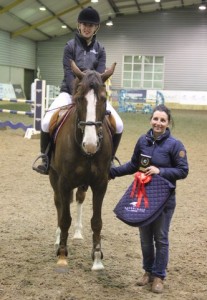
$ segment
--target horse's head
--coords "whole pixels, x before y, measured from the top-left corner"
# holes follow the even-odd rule
[[[71,66],[73,71],[77,78],[74,87],[73,100],[76,104],[78,117],[78,126],[81,130],[83,135],[81,145],[84,152],[88,155],[93,155],[97,152],[100,147],[101,141],[103,137],[102,126],[106,111],[106,89],[104,83],[113,73],[115,68],[115,62],[104,74],[100,74],[95,71],[90,70],[83,72],[79,69],[73,61],[71,61]]]

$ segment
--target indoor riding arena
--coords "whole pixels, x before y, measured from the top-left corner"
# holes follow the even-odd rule
[[[198,11],[200,3],[207,7],[207,1],[194,0],[176,1],[162,0],[158,3],[153,0],[121,1],[75,1],[53,0],[40,2],[47,11],[39,13],[40,1],[32,0],[24,1],[0,1],[0,41],[0,147],[1,151],[0,166],[0,196],[1,206],[0,229],[0,299],[5,300],[149,300],[207,300],[207,233],[207,208],[206,189],[207,167],[207,90],[206,86],[207,70],[206,50],[207,46],[207,10]],[[41,120],[45,111],[56,96],[63,77],[62,58],[65,43],[73,37],[76,29],[76,17],[82,9],[91,5],[100,13],[101,25],[96,37],[105,47],[107,58],[107,67],[116,61],[116,67],[110,83],[110,101],[122,119],[124,126],[122,137],[116,154],[122,165],[130,160],[139,137],[150,129],[150,121],[152,110],[157,104],[164,104],[171,109],[174,126],[169,125],[172,135],[183,143],[186,149],[189,166],[189,175],[183,180],[178,180],[176,190],[176,208],[172,220],[169,233],[169,259],[163,294],[152,293],[150,284],[138,287],[137,282],[143,272],[139,228],[130,226],[119,220],[113,211],[116,205],[134,179],[134,174],[109,180],[102,208],[102,218],[101,245],[104,269],[96,271],[91,270],[92,232],[91,228],[92,206],[92,192],[89,187],[83,206],[83,240],[75,241],[73,237],[77,212],[75,200],[71,205],[72,224],[69,231],[67,267],[62,269],[57,267],[56,243],[57,215],[53,194],[48,175],[39,174],[31,168],[40,151],[40,134]],[[41,98],[42,110],[39,117],[37,101],[39,90],[33,83],[46,81]],[[109,27],[105,24],[110,17],[114,24]],[[67,25],[64,32],[60,25]],[[140,83],[138,72],[140,66]]]

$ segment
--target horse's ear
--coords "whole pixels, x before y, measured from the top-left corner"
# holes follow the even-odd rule
[[[84,74],[77,66],[74,61],[70,59],[71,68],[73,72],[76,76],[80,80],[83,78]]]
[[[117,62],[113,63],[111,67],[102,74],[101,75],[102,81],[105,82],[114,72],[116,64],[116,63]]]

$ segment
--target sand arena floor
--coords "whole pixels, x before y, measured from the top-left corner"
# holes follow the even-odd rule
[[[1,208],[0,227],[0,300],[97,300],[145,300],[150,299],[207,300],[207,257],[206,253],[207,245],[207,220],[206,216],[207,206],[206,190],[207,162],[206,115],[202,115],[191,125],[191,116],[187,119],[188,127],[183,127],[178,114],[175,135],[181,139],[187,148],[190,167],[190,173],[187,179],[178,182],[177,193],[177,206],[173,219],[170,234],[170,259],[164,293],[160,295],[151,294],[150,286],[140,287],[136,286],[136,282],[142,271],[142,262],[138,230],[128,226],[116,219],[113,209],[117,202],[133,179],[132,175],[110,181],[104,202],[103,211],[102,249],[104,253],[104,261],[105,269],[100,272],[91,272],[91,231],[90,227],[91,209],[91,195],[89,190],[84,206],[84,241],[80,244],[74,243],[71,238],[74,230],[72,225],[69,240],[69,272],[65,274],[60,274],[55,271],[56,259],[54,247],[56,224],[56,213],[53,201],[53,194],[47,176],[42,176],[32,171],[31,166],[34,159],[39,151],[39,140],[34,139],[28,140],[23,138],[21,132],[9,130],[0,131],[0,143],[1,147],[0,170],[1,174],[0,189]],[[148,118],[143,117],[142,128],[138,124],[133,125],[129,118],[125,120],[125,130],[118,154],[122,162],[126,162],[131,156],[137,137],[148,128]],[[73,219],[75,217],[75,202],[72,206]]]

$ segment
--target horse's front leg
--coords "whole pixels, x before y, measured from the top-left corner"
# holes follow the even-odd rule
[[[78,240],[83,240],[82,229],[82,207],[86,194],[86,192],[88,188],[88,186],[82,186],[78,188],[76,194],[77,212],[77,216],[75,226],[75,232],[73,238],[73,239]]]
[[[102,262],[103,256],[103,254],[101,248],[101,238],[102,222],[102,218],[101,216],[103,199],[105,195],[107,184],[107,182],[101,190],[99,188],[93,189],[93,215],[91,221],[91,226],[93,233],[93,242],[92,255],[93,263],[92,270],[100,270],[104,269],[104,266]]]
[[[56,195],[55,200],[57,201],[56,208],[57,206],[58,222],[58,228],[56,232],[56,242],[59,241],[59,245],[57,247],[57,254],[58,258],[57,265],[61,267],[63,266],[67,266],[67,257],[68,253],[67,246],[68,235],[68,231],[71,225],[72,217],[71,219],[70,208],[70,203],[72,200],[73,195],[73,191],[64,191],[64,189],[62,189],[58,195],[58,198]]]

